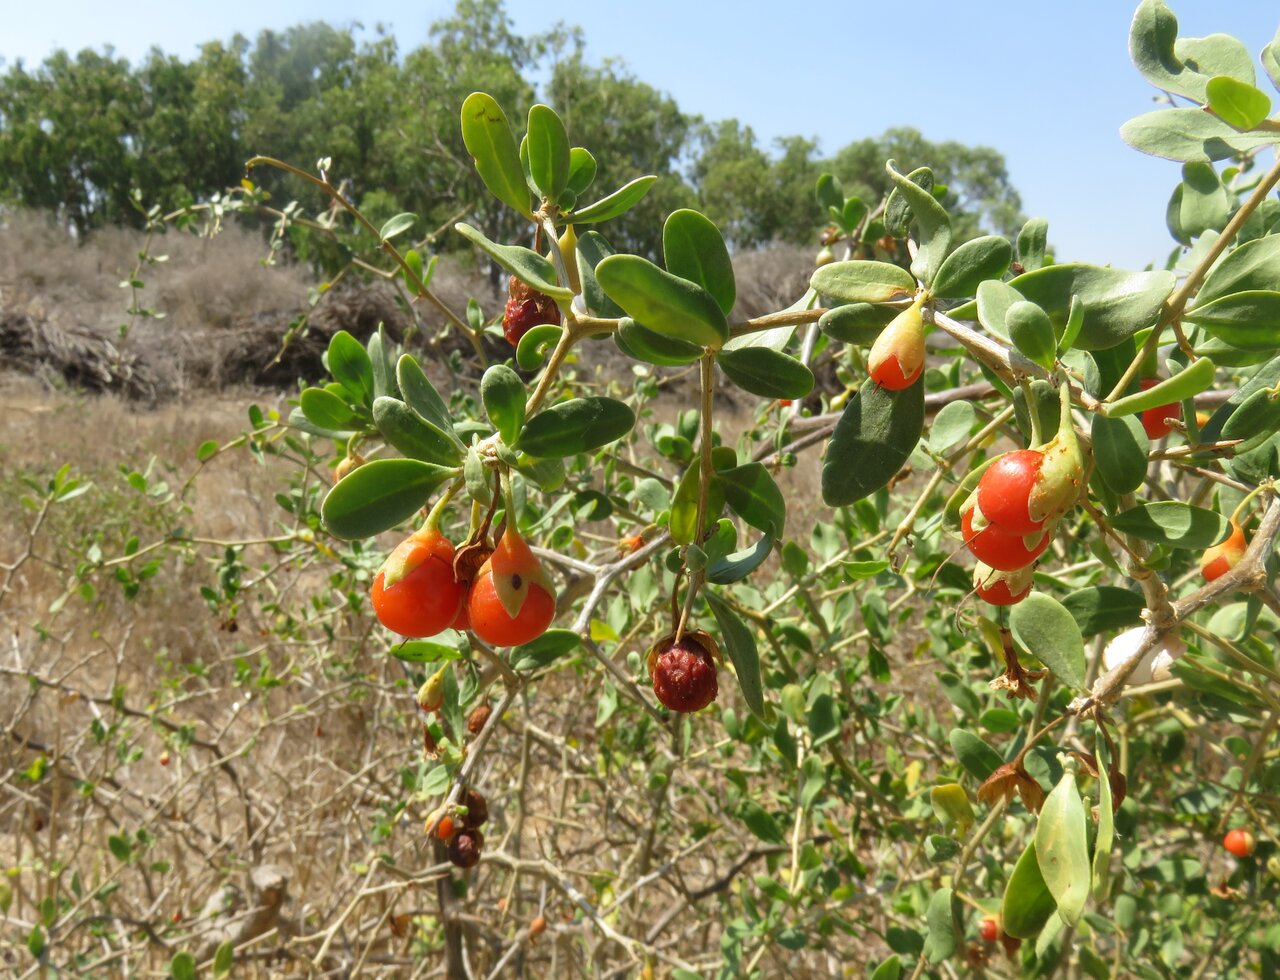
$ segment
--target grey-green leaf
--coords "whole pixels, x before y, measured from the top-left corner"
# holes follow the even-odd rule
[[[763,718],[765,710],[758,652],[753,634],[733,610],[714,590],[706,589],[703,593],[719,627],[725,651],[733,665],[745,703],[756,717]]]
[[[728,338],[728,324],[724,314],[714,297],[699,285],[665,271],[640,256],[619,254],[605,257],[595,269],[596,277],[606,294],[631,316],[651,330],[669,337],[706,347],[720,348]]]
[[[514,446],[519,438],[524,418],[526,403],[526,390],[524,384],[514,370],[504,364],[495,364],[487,369],[481,381],[481,396],[487,415],[496,428],[507,446]]]
[[[557,113],[546,105],[536,104],[529,109],[526,143],[531,178],[544,198],[556,200],[567,185],[571,163],[569,140],[563,123]]]
[[[1081,632],[1070,612],[1054,598],[1041,592],[1034,592],[1013,608],[1010,615],[1010,626],[1015,639],[1024,649],[1037,658],[1067,685],[1078,690],[1083,689],[1085,684],[1085,654]]]
[[[688,209],[673,211],[666,221],[663,230],[663,254],[667,271],[702,287],[713,296],[726,316],[731,312],[736,300],[736,286],[733,268],[726,244],[717,226],[700,212]]]
[[[992,235],[972,239],[957,247],[942,263],[933,282],[932,291],[936,297],[954,299],[974,296],[982,282],[992,279],[998,280],[1009,268],[1013,254],[1012,246],[1006,238]]]
[[[1010,936],[1022,939],[1034,939],[1056,910],[1056,903],[1043,878],[1037,859],[1035,843],[1033,839],[1027,845],[1010,875],[1003,898],[1001,915],[1002,927]]]
[[[631,181],[618,190],[595,202],[571,213],[566,217],[574,224],[595,223],[607,220],[626,212],[643,198],[658,178],[654,175],[647,175]]]
[[[777,536],[781,535],[785,524],[786,506],[783,496],[766,467],[760,462],[752,462],[717,472],[716,478],[721,485],[726,500],[731,509],[750,525],[760,530]]]
[[[527,419],[516,447],[534,457],[562,457],[593,450],[625,436],[635,425],[635,413],[629,406],[617,400],[599,396],[593,396],[560,402]]]
[[[829,506],[844,506],[865,498],[888,483],[900,470],[918,443],[922,432],[925,414],[923,377],[901,391],[890,391],[868,381],[849,402],[838,421],[828,446],[822,472],[822,497]]]
[[[1148,464],[1149,441],[1139,417],[1131,415],[1124,418],[1108,418],[1100,414],[1094,414],[1091,424],[1091,432],[1094,460],[1102,480],[1113,493],[1126,494],[1137,490],[1145,480]]]
[[[716,360],[728,378],[745,391],[765,398],[798,399],[808,395],[816,382],[812,371],[798,359],[765,347],[743,347],[722,350]]]
[[[330,532],[341,539],[352,540],[372,536],[394,527],[410,517],[428,501],[432,493],[444,482],[457,474],[457,470],[407,458],[371,460],[352,471],[330,490],[322,505],[322,516]]]
[[[457,231],[491,257],[500,267],[536,290],[558,301],[569,302],[573,295],[571,290],[557,284],[555,267],[552,262],[533,250],[517,245],[506,245],[493,242],[476,229],[466,223],[459,223],[454,226]]]
[[[857,260],[831,263],[816,270],[810,281],[815,291],[840,303],[884,303],[915,295],[916,281],[912,275],[898,266],[878,261]]]
[[[1005,762],[999,753],[985,742],[981,737],[966,730],[957,728],[950,731],[949,742],[959,762],[973,776],[980,781],[985,781]]]
[[[1075,346],[1085,350],[1105,349],[1117,345],[1138,331],[1153,324],[1177,282],[1172,271],[1134,272],[1079,263],[1050,266],[1018,276],[1007,284],[1025,298],[1039,305],[1049,316],[1058,334],[1065,329],[1073,296],[1079,295],[1086,314]]]
[[[456,466],[461,462],[461,456],[456,439],[424,419],[404,402],[395,398],[384,396],[375,400],[373,410],[374,421],[379,431],[389,444],[407,457],[446,466]]]
[[[1111,520],[1114,529],[1141,539],[1185,550],[1203,550],[1225,539],[1230,531],[1230,525],[1226,518],[1215,512],[1178,501],[1158,501],[1138,505],[1114,516]]]
[[[1092,877],[1088,848],[1086,818],[1074,773],[1068,770],[1045,800],[1037,822],[1035,848],[1038,866],[1046,886],[1056,903],[1058,913],[1070,926],[1078,923],[1089,895]]]
[[[478,173],[490,192],[524,216],[532,219],[529,190],[525,180],[518,148],[504,112],[493,97],[477,91],[468,96],[461,107],[461,122],[464,145],[473,158]]]
[[[933,893],[928,904],[926,916],[928,931],[924,952],[926,960],[932,964],[940,963],[954,954],[958,944],[958,935],[957,924],[959,916],[959,901],[950,887],[944,887]]]

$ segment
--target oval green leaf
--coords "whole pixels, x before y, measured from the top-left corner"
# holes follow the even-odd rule
[[[544,104],[536,104],[529,109],[526,145],[531,179],[544,198],[555,201],[567,185],[571,166],[570,145],[563,122],[554,110]]]
[[[1111,520],[1113,529],[1142,539],[1180,549],[1203,550],[1225,539],[1230,531],[1229,521],[1218,513],[1178,501],[1159,501],[1139,505],[1115,515]]]
[[[525,179],[518,148],[505,114],[495,99],[485,93],[474,92],[465,99],[461,111],[461,124],[463,141],[483,182],[493,195],[532,221],[529,190]]]
[[[798,359],[765,347],[744,347],[731,350],[722,350],[716,360],[727,377],[735,384],[746,391],[765,398],[788,399],[801,399],[812,391],[815,381],[812,371]]]
[[[536,370],[542,363],[548,349],[554,348],[563,333],[563,328],[552,324],[541,324],[530,329],[521,336],[516,349],[516,360],[521,369],[527,371]]]
[[[824,502],[833,507],[851,504],[864,498],[887,484],[899,471],[919,442],[925,418],[924,383],[922,377],[909,387],[894,393],[868,381],[849,402],[837,423],[828,446],[822,472],[822,494]]]
[[[728,323],[717,301],[701,286],[665,271],[640,256],[618,254],[603,258],[595,269],[596,277],[606,294],[631,316],[651,330],[669,337],[706,347],[720,348],[728,338]]]
[[[1038,867],[1045,884],[1056,904],[1058,913],[1069,925],[1077,925],[1089,895],[1092,877],[1088,848],[1086,818],[1083,804],[1073,771],[1067,771],[1046,799],[1038,818],[1035,840],[1035,849]]]
[[[481,381],[481,396],[487,416],[497,429],[506,446],[514,446],[518,440],[524,419],[527,393],[524,384],[514,370],[504,364],[495,364],[487,369]]]
[[[700,286],[713,296],[726,316],[732,311],[736,298],[736,286],[733,268],[726,244],[718,228],[704,215],[691,209],[681,209],[672,213],[666,220],[663,230],[663,256],[667,271]]]
[[[855,344],[871,344],[884,328],[899,312],[892,307],[865,302],[859,302],[838,306],[827,310],[818,321],[819,329],[834,339]]]
[[[591,204],[570,213],[565,218],[575,224],[595,223],[611,219],[627,211],[642,199],[658,178],[654,175],[647,175],[631,181],[618,190]]]
[[[454,432],[449,411],[440,395],[425,374],[415,358],[409,354],[403,354],[397,363],[396,376],[400,391],[406,403],[421,417],[449,436],[461,448],[462,444]]]
[[[958,944],[958,933],[957,924],[959,913],[959,901],[950,887],[944,887],[935,892],[931,897],[927,909],[926,917],[928,930],[924,952],[926,960],[932,964],[940,963],[954,954]]]
[[[953,729],[950,733],[949,739],[952,750],[963,767],[975,778],[981,782],[989,778],[1004,762],[1000,754],[979,736],[964,729]]]
[[[761,462],[751,462],[743,465],[720,471],[716,475],[716,479],[720,484],[726,501],[731,509],[749,524],[759,530],[780,536],[785,525],[786,505],[781,492],[766,467]]]
[[[1219,75],[1210,79],[1206,87],[1207,102],[1210,109],[1230,125],[1240,130],[1252,130],[1266,119],[1271,109],[1271,100],[1267,95],[1252,85],[1247,84],[1227,75]]]
[[[614,336],[615,343],[622,352],[633,359],[660,366],[680,366],[694,362],[702,356],[703,348],[689,342],[665,336],[645,327],[629,317],[623,317]]]
[[[394,216],[384,223],[379,233],[381,241],[386,242],[408,230],[417,221],[418,215],[406,212]],[[420,258],[418,262],[417,274],[421,279],[421,263]]]
[[[569,173],[565,189],[580,197],[593,182],[597,173],[597,162],[592,154],[583,147],[572,147],[570,151],[570,160]]]
[[[1184,318],[1201,326],[1207,333],[1239,349],[1249,351],[1270,352],[1280,346],[1280,290],[1249,290],[1227,295],[1203,304],[1197,303],[1196,307],[1184,314]]]
[[[1083,636],[1087,637],[1102,633],[1112,633],[1141,623],[1141,611],[1145,607],[1141,594],[1113,586],[1091,586],[1073,592],[1064,597],[1063,604],[1076,622]]]
[[[1045,311],[1036,303],[1024,300],[1013,303],[1006,311],[1005,329],[1010,339],[1018,350],[1028,358],[1051,371],[1056,359],[1057,343],[1053,324]]]
[[[372,536],[394,527],[407,519],[424,506],[437,487],[457,474],[457,470],[413,459],[397,458],[370,461],[352,471],[330,490],[322,504],[322,516],[330,532],[340,539],[353,540]]]
[[[1132,415],[1154,408],[1188,399],[1211,387],[1215,381],[1216,368],[1212,360],[1202,356],[1175,375],[1145,390],[1117,400],[1105,407],[1105,414],[1111,419]]]
[[[952,235],[950,220],[946,211],[931,191],[922,187],[910,176],[897,173],[892,160],[886,163],[886,170],[896,186],[894,193],[900,194],[908,205],[918,230],[918,250],[911,269],[912,273],[927,286],[931,286],[950,249]]]
[[[943,298],[962,298],[974,296],[981,283],[987,280],[998,280],[1008,271],[1013,255],[1012,245],[1006,238],[999,236],[983,236],[966,242],[955,249],[942,263],[932,285],[932,291],[935,296]]]
[[[625,436],[635,425],[635,413],[629,406],[617,400],[605,397],[573,398],[557,404],[535,415],[527,421],[515,447],[535,457],[563,457],[593,450]]]
[[[326,355],[326,365],[336,381],[349,392],[356,403],[368,406],[372,401],[374,386],[373,365],[365,346],[345,330],[339,330],[331,338]]]
[[[1148,465],[1149,440],[1138,417],[1110,418],[1095,414],[1092,419],[1091,428],[1093,456],[1101,479],[1114,494],[1126,494],[1137,490],[1145,481]]]
[[[1082,635],[1072,615],[1055,599],[1041,592],[1034,592],[1013,608],[1010,615],[1010,626],[1016,641],[1029,653],[1038,659],[1069,687],[1079,690],[1085,686],[1085,655]]]
[[[348,431],[356,426],[356,417],[347,403],[332,392],[324,388],[311,387],[303,390],[300,396],[299,404],[302,413],[309,422],[323,430],[330,431]]]
[[[621,318],[625,312],[605,294],[597,281],[594,270],[603,258],[615,254],[615,250],[599,232],[589,230],[579,237],[577,247],[582,294],[588,310],[596,316],[611,318]]]
[[[750,710],[759,718],[763,718],[765,710],[758,652],[753,634],[737,615],[714,590],[706,589],[703,594],[718,624],[725,651],[733,665],[744,700]]]
[[[883,303],[914,295],[917,287],[915,278],[905,270],[889,263],[867,260],[833,262],[817,269],[811,278],[811,285],[816,292],[843,304],[862,303]]]
[[[772,552],[775,542],[774,536],[766,533],[751,547],[726,555],[709,563],[706,572],[706,580],[714,584],[725,585],[740,581],[748,576],[766,560]]]
[[[389,444],[405,456],[444,466],[457,466],[462,459],[455,440],[434,425],[424,420],[404,402],[395,398],[384,396],[375,400],[373,410],[374,421],[379,431]]]
[[[581,638],[569,629],[549,629],[536,639],[513,649],[510,654],[512,670],[524,671],[542,668],[573,651],[581,644]]]
[[[523,282],[555,300],[568,303],[572,299],[573,291],[557,284],[555,268],[550,261],[538,253],[522,246],[499,244],[491,241],[476,229],[466,223],[459,223],[454,226],[457,231],[491,257],[498,265]]]
[[[1001,914],[1002,928],[1011,936],[1022,939],[1034,939],[1056,910],[1056,903],[1044,880],[1037,859],[1034,839],[1027,845],[1010,875],[1003,898]]]

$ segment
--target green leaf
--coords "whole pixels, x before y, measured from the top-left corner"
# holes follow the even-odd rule
[[[842,560],[840,563],[847,578],[854,580],[861,580],[872,578],[891,567],[891,563],[885,559],[857,561]]]
[[[1034,271],[1044,266],[1047,247],[1047,238],[1048,222],[1042,218],[1031,218],[1024,225],[1017,235],[1016,248],[1019,263],[1023,266],[1023,271]]]
[[[822,173],[817,180],[815,188],[815,198],[819,206],[826,212],[836,214],[842,213],[845,199],[843,189],[840,180],[830,173]]]
[[[910,273],[895,265],[878,261],[858,260],[831,263],[816,270],[810,281],[814,291],[839,303],[884,303],[914,295],[917,287],[916,281]]]
[[[714,590],[706,589],[703,593],[719,627],[725,651],[733,665],[744,700],[750,710],[759,718],[763,719],[765,709],[762,690],[759,657],[753,633]]]
[[[40,926],[36,924],[28,935],[26,946],[30,954],[38,960],[42,957],[46,949],[46,942],[44,932]]]
[[[686,341],[668,337],[648,329],[629,317],[623,317],[614,335],[615,344],[623,354],[633,359],[660,366],[682,366],[698,360],[704,352],[704,348]]]
[[[1199,303],[1184,314],[1184,319],[1196,323],[1211,335],[1241,350],[1269,352],[1280,346],[1280,290],[1251,290],[1224,296],[1207,303]]]
[[[1073,617],[1057,600],[1041,592],[1033,592],[1011,610],[1010,627],[1018,644],[1039,660],[1067,685],[1078,690],[1085,686],[1085,657],[1082,634]]]
[[[355,337],[345,330],[339,330],[331,337],[326,356],[326,364],[333,377],[352,397],[354,402],[368,406],[372,402],[374,386],[373,365],[366,349]]]
[[[189,952],[183,951],[174,955],[170,962],[169,972],[172,980],[196,980],[196,961],[194,955]]]
[[[396,659],[409,663],[435,663],[460,659],[461,653],[459,648],[430,640],[407,640],[390,648],[389,653]]]
[[[667,272],[639,256],[619,254],[605,257],[596,268],[596,276],[605,293],[645,327],[662,335],[706,347],[720,348],[728,338],[728,323],[717,301],[701,286]]]
[[[1211,230],[1222,230],[1230,215],[1231,205],[1228,193],[1214,167],[1208,162],[1190,162],[1183,165],[1183,180],[1175,191],[1177,214],[1176,221],[1170,221],[1171,230],[1176,238],[1185,244]],[[1175,201],[1170,201],[1170,210],[1175,206]]]
[[[929,431],[928,438],[930,448],[936,453],[943,453],[967,439],[977,419],[976,412],[971,402],[962,400],[948,403],[936,415]]]
[[[391,350],[385,335],[385,327],[380,324],[378,330],[370,335],[366,348],[372,365],[373,375],[373,395],[375,399],[385,395],[399,395],[398,390],[395,385],[395,369],[391,357]]]
[[[1184,63],[1176,52],[1178,37],[1178,22],[1171,10],[1160,0],[1143,0],[1136,11],[1130,28],[1129,47],[1131,58],[1141,74],[1155,87],[1203,102],[1209,78]]]
[[[1100,727],[1095,734],[1095,755],[1099,769],[1098,787],[1099,795],[1097,814],[1098,823],[1091,866],[1092,870],[1092,895],[1096,903],[1103,903],[1108,896],[1110,881],[1110,867],[1114,837],[1114,815],[1113,800],[1108,770],[1109,761],[1109,750]]]
[[[406,404],[398,399],[384,396],[374,400],[373,417],[378,430],[388,443],[405,456],[444,466],[457,466],[462,460],[455,438],[423,419]]]
[[[894,167],[892,160],[886,163],[886,170],[909,207],[919,231],[919,248],[911,269],[912,273],[927,286],[931,286],[949,251],[952,237],[950,219],[943,207],[929,190],[922,188],[909,177],[898,173]]]
[[[1186,400],[1213,386],[1216,370],[1213,360],[1202,356],[1175,375],[1147,389],[1125,397],[1104,406],[1104,414],[1111,419],[1138,414],[1152,408]]]
[[[1110,418],[1095,413],[1091,422],[1093,457],[1100,477],[1112,492],[1120,495],[1131,493],[1143,485],[1148,467],[1149,440],[1141,422],[1135,415],[1122,418]]]
[[[1275,234],[1244,243],[1231,251],[1213,267],[1196,295],[1196,304],[1207,304],[1212,301],[1229,295],[1257,290],[1273,289],[1280,280],[1280,235]]]
[[[1275,38],[1262,49],[1260,59],[1269,78],[1276,89],[1280,92],[1280,29],[1278,29]]]
[[[232,969],[234,960],[234,944],[229,940],[220,944],[215,951],[212,967],[215,978],[221,978],[229,975]]]
[[[624,213],[640,201],[658,178],[653,175],[648,175],[631,181],[618,190],[591,204],[570,213],[566,218],[574,224],[594,223],[608,220]]]
[[[955,249],[942,263],[933,282],[932,291],[935,296],[943,298],[961,298],[974,296],[980,284],[984,281],[993,279],[998,280],[1008,271],[1013,255],[1012,246],[1006,238],[999,236],[984,236],[966,242]]]
[[[1009,337],[1017,349],[1028,358],[1051,371],[1056,360],[1057,341],[1053,324],[1045,311],[1036,303],[1024,300],[1013,303],[1006,311],[1005,327]]]
[[[697,505],[700,483],[700,472],[699,465],[696,460],[683,474],[672,495],[668,525],[673,541],[680,545],[692,544],[696,537]],[[719,480],[713,479],[708,489],[704,517],[704,534],[714,527],[725,505],[725,487]]]
[[[815,381],[812,371],[798,359],[765,347],[744,347],[722,350],[716,359],[724,373],[735,385],[752,394],[767,398],[786,399],[801,399],[812,391]]]
[[[1016,277],[1007,284],[1028,300],[1039,305],[1049,316],[1057,334],[1065,328],[1073,297],[1078,294],[1085,309],[1085,318],[1075,345],[1084,351],[1114,347],[1138,331],[1156,322],[1164,303],[1176,284],[1174,273],[1164,271],[1136,273],[1078,263],[1051,266]]]
[[[1159,501],[1138,505],[1116,515],[1110,520],[1114,529],[1141,539],[1184,550],[1203,550],[1225,539],[1230,532],[1229,521],[1215,512],[1178,501]]]
[[[582,643],[579,635],[571,630],[558,628],[548,630],[536,639],[517,647],[510,652],[512,670],[521,671],[540,669],[575,650]]]
[[[768,558],[774,548],[775,540],[773,534],[765,534],[750,547],[724,556],[709,563],[706,572],[706,581],[719,585],[725,585],[740,581],[748,576]]]
[[[569,173],[565,189],[580,197],[593,182],[597,173],[597,162],[592,154],[583,147],[571,147]]]
[[[894,954],[878,965],[871,974],[868,980],[900,980],[902,972],[901,961],[898,955]]]
[[[198,462],[204,462],[211,458],[217,453],[219,446],[217,440],[205,440],[200,444],[197,450],[196,455]]]
[[[625,436],[635,425],[635,412],[624,403],[607,397],[594,396],[561,402],[535,415],[527,421],[515,447],[535,457],[563,457],[594,450]]]
[[[394,527],[407,519],[426,504],[432,493],[443,483],[458,474],[457,468],[448,468],[413,459],[393,458],[372,460],[353,470],[330,490],[322,504],[322,515],[328,530],[338,538],[352,540],[372,536]]]
[[[740,816],[743,822],[752,833],[760,839],[770,844],[781,844],[785,842],[785,837],[776,819],[753,800],[745,799],[740,806]]]
[[[698,211],[682,209],[674,212],[667,218],[663,230],[663,253],[667,272],[703,287],[715,299],[726,316],[732,311],[736,298],[736,286],[732,263],[722,235],[714,223]]]
[[[862,302],[838,306],[827,310],[818,321],[819,329],[834,339],[849,343],[862,345],[872,343],[882,330],[898,313],[893,307]]]
[[[1069,769],[1048,796],[1040,812],[1036,828],[1035,851],[1041,875],[1056,904],[1058,913],[1070,926],[1078,923],[1089,895],[1092,879],[1088,848],[1086,818],[1074,772]]]
[[[907,238],[912,217],[909,199],[896,187],[891,190],[884,209],[883,222],[886,233],[896,238]],[[929,167],[920,167],[910,173],[907,178],[931,195],[934,188],[934,174]]]
[[[498,430],[504,443],[508,446],[516,445],[523,424],[526,405],[526,390],[524,384],[514,370],[503,364],[495,364],[487,369],[481,380],[481,396],[487,416]]]
[[[1201,429],[1201,440],[1211,442],[1220,439],[1226,422],[1240,405],[1256,393],[1280,384],[1280,357],[1275,357],[1259,368],[1248,381],[1228,397],[1227,401],[1215,411],[1208,422]]]
[[[1181,162],[1217,161],[1259,148],[1275,141],[1275,134],[1261,133],[1239,133],[1222,120],[1197,108],[1173,108],[1152,111],[1131,119],[1121,125],[1120,136],[1132,147],[1147,154]]]
[[[517,145],[503,110],[492,97],[477,91],[465,98],[461,112],[461,121],[463,141],[483,182],[493,195],[532,221],[529,189],[526,183]]]
[[[949,741],[954,753],[961,764],[970,774],[980,781],[985,781],[1005,762],[1000,754],[986,743],[981,737],[963,729],[954,729],[950,732]]]
[[[587,231],[578,238],[577,249],[579,260],[579,276],[581,281],[583,298],[590,312],[600,317],[617,318],[624,316],[624,311],[606,295],[596,279],[594,270],[602,259],[616,252],[602,235],[595,231]]]
[[[457,437],[453,432],[451,415],[443,400],[412,355],[404,353],[397,363],[396,373],[398,386],[405,401],[419,416],[456,441]]]
[[[923,376],[909,387],[894,393],[869,382],[850,400],[837,423],[828,446],[822,472],[822,497],[827,506],[844,506],[865,498],[887,484],[900,470],[918,443],[922,432],[925,414]]]
[[[950,887],[944,887],[933,893],[929,902],[926,915],[928,930],[924,953],[926,960],[932,964],[939,963],[955,954],[958,943],[958,934],[957,923],[959,915],[959,901]]]
[[[1009,335],[1006,325],[1008,310],[1014,305],[1026,299],[1019,292],[1006,283],[996,280],[987,280],[978,287],[976,297],[976,309],[973,313],[988,332],[999,339],[1009,341]],[[963,315],[962,311],[953,311],[953,315]],[[967,304],[964,311],[971,309]]]
[[[1143,597],[1139,594],[1117,586],[1089,586],[1068,594],[1063,600],[1063,604],[1076,622],[1083,636],[1087,637],[1102,633],[1113,633],[1141,623],[1141,612],[1144,607]]]
[[[1042,875],[1036,855],[1036,846],[1034,840],[1027,845],[1010,875],[1003,898],[1001,913],[1002,928],[1008,935],[1022,939],[1034,939],[1056,910],[1056,903]]]
[[[1247,440],[1264,433],[1270,434],[1280,428],[1280,398],[1268,390],[1257,390],[1248,395],[1231,414],[1223,425],[1221,431],[1222,438],[1226,440],[1238,439]]]
[[[487,254],[502,268],[531,287],[557,301],[570,302],[573,295],[571,290],[557,284],[555,267],[552,262],[533,250],[518,245],[504,245],[490,241],[479,231],[466,223],[459,223],[454,226],[457,231]]]
[[[347,403],[326,388],[305,388],[300,395],[300,410],[308,421],[324,430],[331,431],[347,431],[357,427],[356,417]]]
[[[522,370],[533,371],[540,367],[548,350],[554,348],[562,336],[563,328],[552,324],[540,324],[529,329],[521,336],[516,348],[516,361]]]
[[[543,197],[555,201],[567,185],[571,167],[570,145],[564,125],[557,113],[546,105],[536,104],[529,109],[526,143],[531,178]]]
[[[725,499],[731,509],[749,524],[757,529],[777,536],[781,535],[785,523],[786,505],[783,496],[766,467],[760,462],[752,462],[718,472],[716,478],[723,490]]]
[[[396,215],[385,222],[379,233],[381,241],[385,242],[390,240],[412,227],[418,218],[416,214],[405,212]]]

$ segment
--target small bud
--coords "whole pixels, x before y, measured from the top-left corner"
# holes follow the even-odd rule
[[[443,690],[446,667],[442,667],[425,681],[417,693],[417,703],[422,710],[429,712],[439,710],[443,702]]]
[[[910,387],[923,371],[925,359],[925,344],[922,311],[924,295],[920,294],[910,306],[898,314],[878,335],[870,350],[867,363],[869,376],[878,385],[889,390],[901,390]]]

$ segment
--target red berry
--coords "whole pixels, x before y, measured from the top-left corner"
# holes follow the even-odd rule
[[[1206,581],[1212,582],[1237,565],[1247,549],[1248,543],[1241,526],[1232,521],[1232,532],[1224,541],[1205,550],[1200,559],[1201,572]]]
[[[1046,529],[1038,535],[1025,536],[1009,533],[991,524],[980,530],[974,530],[974,508],[970,506],[960,514],[964,543],[979,560],[994,569],[1002,571],[1011,571],[1029,566],[1048,546],[1051,536],[1050,530]]]
[[[454,865],[464,869],[473,867],[479,863],[483,846],[483,835],[480,831],[464,829],[456,833],[448,845],[448,858]]]
[[[986,943],[994,943],[998,940],[1001,931],[1000,926],[996,919],[991,917],[986,917],[981,920],[979,929],[981,937]]]
[[[655,694],[662,704],[673,711],[686,713],[698,711],[715,700],[718,692],[717,669],[713,652],[718,656],[718,650],[711,636],[698,632],[686,632],[678,643],[672,635],[664,638],[649,651],[648,664]]]
[[[448,842],[452,839],[457,829],[453,817],[446,815],[440,819],[435,829],[436,836],[442,841]]]
[[[464,588],[455,578],[453,570],[453,546],[435,529],[422,529],[396,547],[375,577],[371,592],[372,605],[381,623],[388,628],[406,637],[428,637],[441,632],[454,621],[464,597]]]
[[[1023,600],[1033,588],[1033,567],[1029,565],[1024,568],[1011,571],[998,571],[980,562],[974,568],[974,583],[976,593],[984,600],[993,605],[1000,606],[1011,606]]]
[[[1141,419],[1142,424],[1149,438],[1154,441],[1164,437],[1172,431],[1174,427],[1167,422],[1165,418],[1181,418],[1181,407],[1179,403],[1175,402],[1142,411]],[[1141,379],[1140,386],[1141,390],[1147,390],[1160,383],[1160,379],[1154,378]]]
[[[1037,520],[1029,513],[1029,502],[1045,456],[1037,450],[1017,450],[1000,455],[983,473],[977,488],[977,500],[979,509],[987,521],[1004,531],[1019,535],[1029,535],[1042,530],[1044,519]]]
[[[542,324],[561,324],[561,313],[555,301],[512,276],[509,281],[509,297],[504,309],[503,322],[504,335],[512,346],[516,346],[523,335],[532,327]]]
[[[549,578],[525,541],[509,526],[489,559],[482,566],[472,585],[468,599],[468,614],[472,631],[481,639],[495,646],[515,646],[528,642],[544,633],[555,617],[555,594]],[[518,601],[518,611],[512,616],[499,592],[499,583],[509,599]]]
[[[1238,828],[1228,831],[1223,840],[1223,846],[1233,855],[1241,859],[1249,857],[1255,852],[1257,842],[1255,836],[1248,830]]]

